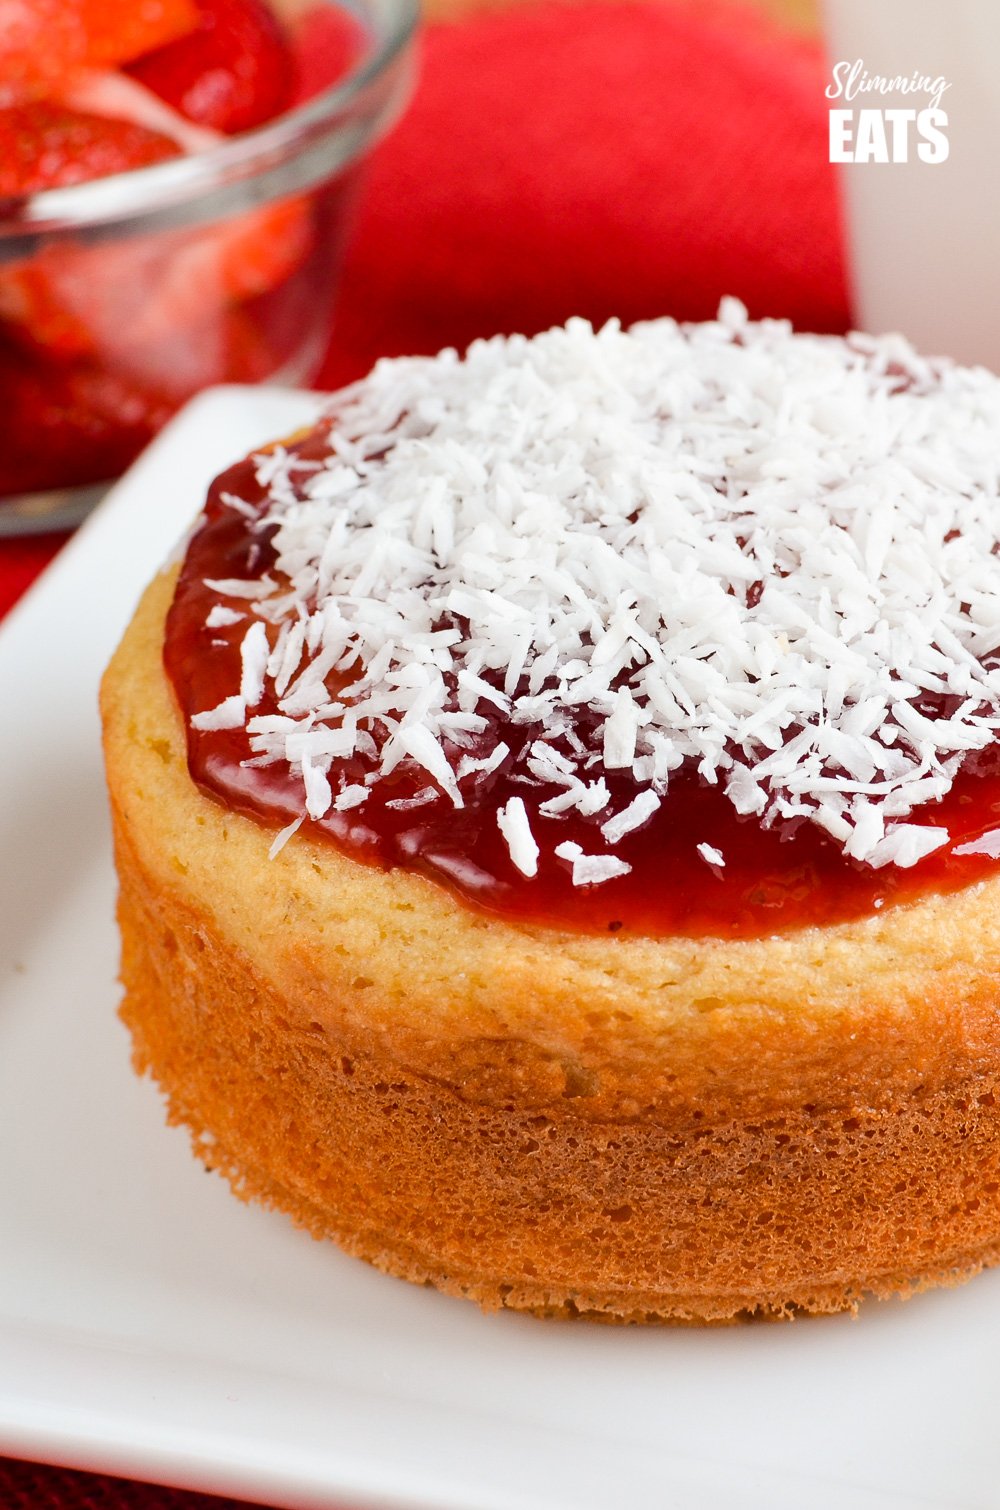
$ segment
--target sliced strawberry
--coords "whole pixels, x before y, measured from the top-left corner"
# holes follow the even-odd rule
[[[26,351],[70,359],[95,352],[96,344],[91,330],[76,312],[73,299],[67,298],[63,285],[69,253],[66,248],[50,244],[37,253],[34,258],[0,267],[0,331]],[[76,255],[86,257],[85,248]]]
[[[75,71],[85,67],[115,66],[173,42],[191,32],[199,22],[194,0],[55,0],[0,0],[0,104],[48,92],[66,83]]]
[[[0,450],[0,495],[23,491],[29,492],[117,477],[183,401],[204,386],[221,382],[258,382],[273,371],[278,361],[242,310],[230,309],[206,332],[170,333],[161,349],[142,351],[142,364],[111,366],[102,361],[55,362],[6,345],[0,334],[0,411],[5,415],[4,443]]]
[[[279,364],[280,357],[274,354],[253,320],[239,306],[217,310],[213,320],[201,326],[160,330],[155,341],[138,342],[122,349],[117,357],[122,375],[127,376],[138,385],[163,393],[173,406],[178,406],[203,388],[223,382],[256,383],[268,377]]]
[[[365,48],[365,33],[359,19],[337,6],[319,2],[303,12],[295,25],[293,36],[296,65],[295,104],[308,100],[338,82],[360,58]]]
[[[310,205],[307,200],[290,199],[253,210],[204,232],[191,234],[188,244],[173,257],[157,292],[170,304],[171,319],[197,318],[206,298],[217,303],[243,301],[257,297],[284,281],[302,265],[312,247],[314,232]]]
[[[169,417],[173,406],[155,393],[141,391],[134,384],[98,366],[85,364],[66,368],[25,359],[23,353],[6,350],[0,340],[0,401],[5,417],[5,444],[0,450],[0,493],[27,492],[100,480],[116,476]]]
[[[304,264],[314,241],[310,204],[295,199],[251,211],[215,226],[172,231],[124,242],[98,245],[47,244],[31,259],[0,266],[0,317],[9,337],[27,349],[65,359],[91,357],[122,363],[127,352],[131,370],[143,363],[142,350],[159,353],[176,334],[179,350],[209,343],[227,308],[258,297],[286,281]]]
[[[190,120],[231,135],[258,126],[282,112],[291,101],[295,72],[293,55],[279,22],[263,0],[196,0],[200,20],[196,31],[130,64],[128,72]]]
[[[0,198],[21,196],[50,188],[68,185],[156,163],[180,154],[180,147],[168,137],[132,122],[73,110],[54,102],[37,100],[0,110]]]

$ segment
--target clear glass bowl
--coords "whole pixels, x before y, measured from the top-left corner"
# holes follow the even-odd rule
[[[360,164],[407,100],[417,0],[361,0],[349,10],[326,1],[358,26],[358,56],[333,86],[266,124],[192,155],[0,205],[0,535],[74,524],[179,406],[203,387],[222,382],[309,383],[323,356]]]

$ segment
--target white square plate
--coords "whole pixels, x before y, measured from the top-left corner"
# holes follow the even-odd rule
[[[185,1133],[166,1129],[156,1089],[132,1077],[126,1034],[116,1020],[114,886],[99,753],[96,690],[100,673],[144,583],[187,527],[215,470],[265,439],[294,429],[316,410],[310,395],[230,387],[202,395],[179,416],[108,498],[0,631],[0,875],[0,1450],[303,1508],[345,1503],[445,1510],[610,1510],[668,1506],[684,1510],[989,1510],[1000,1501],[1000,1271],[958,1290],[865,1308],[860,1317],[714,1330],[634,1329],[544,1323],[508,1314],[484,1316],[470,1305],[387,1278],[294,1230],[281,1216],[241,1205],[190,1157]]]

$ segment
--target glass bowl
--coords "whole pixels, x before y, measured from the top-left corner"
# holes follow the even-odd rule
[[[0,535],[68,527],[77,522],[179,406],[205,386],[223,382],[307,384],[317,371],[328,336],[343,247],[363,158],[405,104],[411,79],[417,0],[360,0],[351,8],[320,0],[358,30],[356,59],[332,86],[264,125],[195,153],[151,166],[0,203]]]

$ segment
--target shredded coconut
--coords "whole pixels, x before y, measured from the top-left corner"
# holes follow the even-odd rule
[[[279,831],[275,837],[269,849],[269,859],[274,860],[290,839],[298,831],[305,819],[307,814],[303,813]]]
[[[616,844],[626,835],[640,828],[650,819],[660,806],[660,799],[652,790],[648,789],[639,793],[627,807],[601,825],[601,832],[605,840],[610,844]]]
[[[245,615],[235,610],[227,608],[222,605],[217,605],[210,610],[206,620],[206,627],[211,629],[231,626],[241,621]]]
[[[334,808],[339,812],[353,809],[363,804],[369,796],[369,789],[359,784],[352,784],[343,788],[333,802]]]
[[[520,797],[512,797],[497,813],[497,822],[509,849],[512,861],[520,872],[529,878],[537,875],[539,848],[533,836],[524,802]]]
[[[556,846],[554,853],[557,857],[571,863],[573,884],[578,885],[601,884],[605,881],[630,873],[631,865],[615,856],[609,855],[586,855],[580,846],[570,840]]]
[[[263,695],[265,677],[270,651],[266,628],[262,621],[256,619],[247,630],[241,645],[241,678],[240,697],[247,707],[255,707]]]
[[[192,715],[191,724],[195,729],[205,731],[225,730],[242,727],[246,721],[246,705],[243,698],[238,693],[223,699],[215,708]]]
[[[873,867],[911,865],[948,840],[947,830],[906,821],[948,791],[963,759],[993,742],[1000,720],[1000,384],[989,372],[921,359],[902,338],[796,336],[785,321],[749,322],[741,305],[725,300],[716,322],[686,327],[669,320],[595,331],[581,319],[530,340],[519,336],[476,342],[466,355],[381,361],[367,379],[337,396],[327,456],[306,462],[281,446],[256,460],[276,560],[262,579],[212,584],[254,619],[243,641],[243,689],[192,720],[198,729],[237,727],[268,688],[280,714],[247,722],[254,760],[287,762],[302,778],[310,816],[362,802],[362,792],[404,762],[458,809],[502,767],[523,792],[496,813],[515,866],[530,875],[538,863],[533,818],[608,813],[595,832],[611,849],[652,816],[681,766],[722,790],[737,812],[767,825],[807,820],[852,857]],[[627,871],[620,858],[556,846],[580,886]],[[629,772],[637,794],[622,811],[610,812],[606,773]],[[347,783],[336,763],[347,756],[366,762],[366,789]]]

